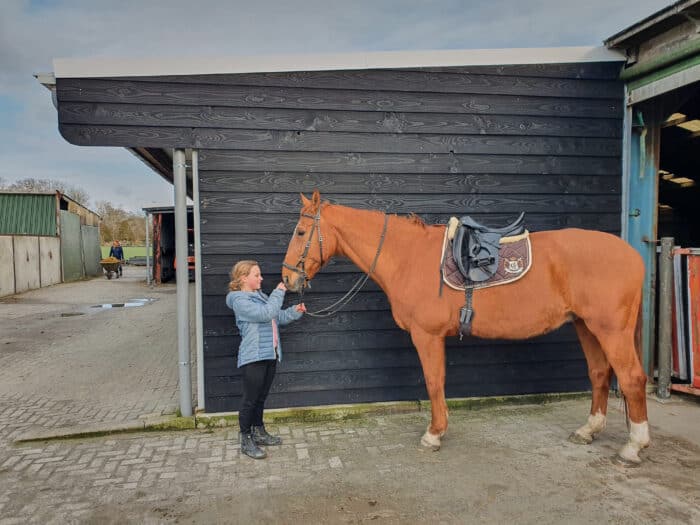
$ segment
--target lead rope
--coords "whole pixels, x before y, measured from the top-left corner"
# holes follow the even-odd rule
[[[346,294],[337,301],[328,306],[314,312],[306,312],[306,315],[322,318],[328,317],[336,313],[352,300],[355,296],[362,288],[369,278],[375,269],[383,244],[385,238],[389,216],[385,213],[385,219],[377,251],[369,271],[358,279]],[[337,306],[339,307],[333,311],[332,309]],[[303,292],[301,296],[303,299]],[[319,232],[320,235],[320,227]]]

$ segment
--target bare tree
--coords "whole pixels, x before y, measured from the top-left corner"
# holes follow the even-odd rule
[[[106,244],[111,242],[116,239],[127,244],[143,244],[145,241],[145,222],[142,216],[115,206],[111,203],[107,201],[99,201],[96,205],[96,212],[102,217],[101,234],[101,241]]]
[[[89,205],[89,194],[82,188],[76,185],[69,184],[59,181],[48,179],[24,178],[9,184],[0,178],[0,188],[13,191],[36,192],[46,192],[59,191],[86,207]]]

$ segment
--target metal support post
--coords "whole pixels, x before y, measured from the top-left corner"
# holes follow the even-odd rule
[[[670,398],[671,371],[672,367],[672,343],[671,339],[672,329],[672,305],[673,283],[673,262],[672,258],[673,238],[665,237],[661,239],[661,250],[659,260],[659,295],[658,340],[658,373],[657,396],[662,399]]]
[[[203,345],[202,272],[201,235],[200,228],[200,207],[199,188],[198,165],[198,150],[194,149],[192,153],[193,206],[193,219],[195,251],[195,321],[197,368],[197,409],[201,411],[205,410],[204,368]]]
[[[177,309],[177,324],[179,367],[180,410],[182,416],[188,417],[192,415],[192,394],[190,364],[189,317],[189,296],[187,222],[186,189],[186,162],[184,149],[174,149],[173,156],[174,190],[175,206],[175,223],[176,257],[177,262],[176,275]]]

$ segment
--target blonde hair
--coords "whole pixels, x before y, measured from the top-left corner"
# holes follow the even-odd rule
[[[230,274],[231,281],[229,283],[229,291],[241,291],[241,278],[249,275],[253,267],[259,266],[258,262],[253,260],[243,260],[236,263],[231,269]]]

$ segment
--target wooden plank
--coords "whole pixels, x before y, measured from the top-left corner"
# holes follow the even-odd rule
[[[292,353],[310,351],[321,348],[328,352],[366,349],[371,351],[394,348],[414,349],[409,334],[395,326],[367,331],[348,330],[344,328],[339,330],[322,329],[323,320],[306,317],[297,323],[298,331],[284,331],[283,338],[284,353]],[[554,346],[571,343],[578,346],[578,340],[572,324],[566,324],[558,329],[545,335],[523,341],[490,340],[466,337],[461,341],[456,337],[446,338],[446,348],[459,352],[480,352],[496,349],[500,352],[537,352],[539,348],[550,344]],[[207,335],[204,339],[204,352],[207,357],[235,356],[240,342],[238,333],[234,335]],[[208,317],[205,323],[205,330],[209,322]],[[233,324],[233,316],[229,320]]]
[[[201,231],[204,236],[211,234],[247,234],[261,232],[286,234],[290,237],[299,219],[298,213],[271,214],[252,213],[248,212],[234,213],[226,211],[219,212],[209,209],[207,214],[202,218]],[[619,231],[620,225],[620,215],[615,211],[604,213],[582,213],[574,212],[557,214],[532,212],[526,215],[525,220],[527,227],[530,231],[540,231],[573,227],[606,231]],[[486,212],[484,213],[468,213],[477,220],[489,224],[498,225],[505,224],[514,218],[514,213],[502,213]],[[420,213],[420,217],[428,224],[446,224],[451,215],[458,215],[467,214],[467,210],[456,214]]]
[[[299,88],[160,83],[137,81],[113,81],[98,79],[74,79],[58,78],[57,83],[57,96],[59,107],[64,102],[83,102],[211,106],[329,110],[423,112],[546,116],[622,118],[623,99],[602,99],[478,94],[422,93],[391,91],[367,91],[348,89],[317,89]]]
[[[213,279],[222,279],[226,281],[222,284],[228,284],[228,278],[231,268],[235,262],[228,253],[223,255],[203,255],[203,263],[206,267],[205,275]],[[273,279],[280,274],[282,258],[278,255],[255,254],[255,259],[260,265],[263,276],[270,279]],[[333,273],[356,272],[360,270],[350,260],[340,257],[334,257],[323,269],[324,272]]]
[[[289,373],[278,371],[270,393],[283,393],[340,390],[346,388],[390,388],[423,384],[423,374],[419,367],[399,367],[356,370],[299,372]],[[521,366],[508,365],[505,370],[509,377],[514,377],[517,372],[517,382],[545,382],[553,377],[568,378],[586,377],[587,372],[585,362],[572,360],[531,363]],[[503,381],[504,367],[501,363],[493,365],[471,366],[455,366],[448,368],[449,383],[481,383],[491,381]],[[218,395],[241,391],[241,376],[231,376],[217,377],[208,376],[207,393]]]
[[[477,115],[469,114],[349,111],[325,111],[298,109],[277,109],[237,107],[100,103],[62,102],[59,107],[59,123],[64,124],[145,126],[156,127],[162,126],[233,129],[379,133],[408,133],[474,134],[564,137],[599,137],[620,138],[622,127],[619,118],[600,118],[516,115]]]
[[[357,294],[353,299],[343,310],[347,312],[354,311],[387,311],[391,308],[385,294],[379,290],[363,291]],[[233,321],[233,313],[225,304],[226,289],[216,286],[211,291],[203,296],[203,305],[208,317],[219,322],[218,316],[225,318],[224,323]],[[309,311],[314,311],[320,308],[333,304],[346,294],[347,289],[337,292],[318,293],[316,289],[316,283],[314,280],[312,291],[303,296]],[[299,296],[290,292],[286,296],[285,306],[299,302]],[[266,275],[265,279],[266,283],[273,283],[279,279],[279,275]],[[354,274],[355,281],[361,274]]]
[[[389,312],[346,312],[342,311],[331,317],[325,318],[322,323],[316,322],[317,328],[322,324],[324,330],[344,330],[353,331],[371,329],[385,329],[397,327]],[[204,336],[226,336],[237,335],[238,331],[233,321],[233,317],[214,317],[208,316],[207,321],[204,326]],[[299,323],[293,323],[283,328],[283,334],[298,332],[307,332],[310,328]],[[311,324],[307,321],[306,325]]]
[[[493,154],[489,155],[378,153],[281,152],[266,152],[235,150],[200,150],[200,162],[204,170],[291,172],[314,173],[318,172],[335,173],[453,173],[542,174],[555,174],[620,175],[621,168],[619,158],[613,157],[550,156]]]
[[[372,402],[381,402],[427,399],[427,394],[423,385],[401,387],[349,389],[331,391],[280,393],[272,393],[265,404],[269,408],[296,407]],[[590,390],[590,384],[585,377],[569,378],[555,378],[544,381],[512,382],[500,381],[472,383],[453,383],[448,379],[446,391],[449,398],[457,398],[477,396],[502,396],[507,395],[549,392],[553,393]],[[213,395],[207,394],[206,406],[208,410],[219,412],[238,410],[240,399],[239,392],[229,394]]]
[[[323,196],[332,202],[341,202],[345,205],[364,209],[385,210],[389,213],[407,214],[413,212],[422,213],[439,213],[464,214],[467,209],[471,213],[483,213],[494,210],[504,213],[534,212],[565,213],[570,211],[602,213],[620,211],[620,195],[551,194],[536,195],[528,194],[453,194],[449,195],[431,194],[390,194],[376,195],[334,194],[328,193]],[[202,194],[201,199],[201,207],[204,211],[212,208],[223,211],[231,211],[257,213],[289,213],[298,212],[300,207],[298,194],[254,193],[242,194],[225,193],[223,194]],[[267,245],[271,242],[286,246],[289,240],[288,235],[285,239],[271,238],[262,244]],[[254,245],[259,245],[255,240],[251,239]]]
[[[548,76],[528,76],[524,67],[517,76],[492,75],[487,72],[467,71],[447,68],[429,71],[413,69],[382,69],[249,73],[177,76],[109,78],[113,82],[125,81],[152,82],[187,84],[268,87],[266,86],[319,89],[342,89],[352,85],[352,89],[386,91],[473,94],[494,94],[571,97],[582,98],[604,98],[621,99],[623,95],[623,83],[617,79],[560,78]]]
[[[404,194],[439,193],[465,193],[488,192],[548,194],[567,193],[587,194],[620,193],[621,184],[619,176],[602,176],[578,174],[566,175],[536,174],[525,175],[517,174],[444,174],[368,173],[308,173],[212,171],[200,170],[200,192],[205,193],[229,192],[236,193],[257,193],[265,190],[277,193],[305,192],[310,193],[317,189],[323,194],[327,192],[343,193],[372,194],[400,193]]]
[[[60,124],[60,132],[70,143],[91,146],[114,146],[131,147],[135,145],[160,148],[171,147],[187,147],[208,149],[307,152],[385,153],[485,154],[540,155],[596,156],[601,157],[619,156],[621,149],[620,140],[613,138],[525,137],[470,135],[415,134],[389,133],[378,134],[368,133],[287,131],[210,128],[200,128],[88,125]]]
[[[396,348],[394,349],[352,350],[329,352],[322,350],[312,350],[302,353],[284,352],[284,358],[279,370],[289,373],[321,371],[365,370],[375,368],[402,368],[406,367],[421,368],[417,352],[409,348]],[[563,345],[560,343],[542,348],[538,347],[536,352],[531,350],[521,351],[505,349],[494,351],[481,350],[472,352],[450,352],[447,366],[449,370],[453,367],[500,365],[507,367],[517,366],[523,363],[537,364],[548,361],[564,362],[569,361],[581,362],[584,358],[583,354],[573,344]],[[207,359],[208,377],[232,376],[240,374],[235,359],[226,356]]]

